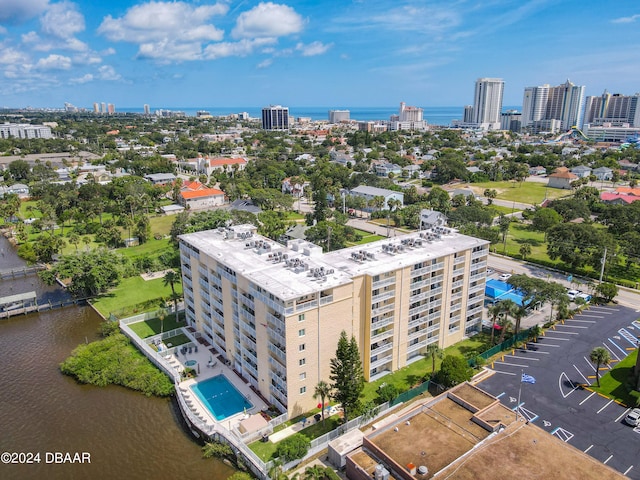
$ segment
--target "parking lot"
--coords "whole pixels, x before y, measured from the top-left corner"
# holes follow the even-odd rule
[[[515,410],[526,419],[561,439],[631,478],[640,479],[640,427],[633,428],[623,423],[622,419],[630,409],[598,394],[581,388],[581,385],[595,383],[595,368],[588,358],[594,347],[603,346],[608,350],[613,361],[611,367],[634,350],[640,331],[640,313],[632,309],[618,306],[593,306],[573,318],[558,324],[535,343],[529,342],[525,348],[509,351],[489,366],[495,373],[481,383],[480,387],[499,398],[506,405]],[[521,382],[522,373],[534,376],[535,384]],[[602,367],[601,374],[605,374],[609,367]]]

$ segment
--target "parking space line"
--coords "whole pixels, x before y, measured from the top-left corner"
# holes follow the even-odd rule
[[[599,315],[581,314],[580,313],[580,317],[595,318],[600,318],[600,319],[604,318],[603,316]],[[605,313],[603,312],[602,312],[600,313]]]
[[[497,373],[505,374],[510,375],[511,375],[515,376],[516,374],[517,373],[505,372],[499,370],[495,370],[494,368],[494,372]]]
[[[540,346],[553,347],[558,348],[561,346],[559,345],[552,344],[546,343],[542,343],[538,342],[530,345]]]
[[[570,341],[570,339],[566,338],[552,337],[548,337],[548,332],[546,336],[545,334],[545,338],[552,339],[550,340],[565,341]],[[560,333],[556,331],[555,331],[554,333]]]
[[[596,392],[592,392],[589,396],[579,403],[579,405],[581,405],[587,401],[593,396],[594,396]]]
[[[547,355],[551,352],[547,352],[532,350],[528,348],[524,350],[522,349],[519,350],[522,351],[526,351],[527,353],[534,354],[547,354]],[[540,360],[538,359],[530,358],[533,360]],[[525,358],[520,356],[517,358]]]
[[[515,366],[519,367],[528,368],[529,366],[530,365],[517,364],[501,361],[496,361],[493,363],[498,363],[506,365]]]
[[[559,324],[561,325],[556,325],[556,327],[577,328],[578,329],[586,329],[590,327],[585,326],[573,325],[563,324]]]
[[[517,358],[519,360],[525,360],[538,361],[541,359],[537,358],[523,356],[513,355],[513,358]],[[528,352],[531,353],[537,353],[535,352]]]
[[[604,405],[601,409],[596,412],[598,414],[612,403],[613,403],[613,400],[610,400],[609,402]]]
[[[568,442],[574,435],[570,432],[560,427],[558,427],[552,431],[551,434],[556,436],[565,442]]]
[[[632,465],[622,474],[626,476],[627,476],[627,475],[631,470],[633,467],[633,465]]]
[[[608,338],[609,342],[620,350],[620,351],[624,354],[625,358],[628,353],[614,342],[614,341],[610,339],[612,338]]]
[[[610,461],[613,456],[613,454],[612,454],[602,463],[606,464]]]
[[[576,370],[582,377],[585,381],[586,384],[590,384],[591,382],[590,383],[587,379],[578,368],[575,364],[573,365]]]
[[[568,377],[564,372],[562,372],[559,377],[558,382],[559,389],[563,398],[566,398],[578,388]],[[568,381],[572,388],[567,394],[564,394],[562,387],[562,383],[563,377]]]
[[[500,393],[500,394],[496,396],[496,398],[500,398],[505,395],[506,392],[504,392]]]
[[[611,354],[615,357],[616,361],[620,361],[620,359],[610,347],[604,343],[603,342],[604,347],[608,349]]]
[[[606,314],[612,314],[619,311],[619,309],[614,309],[609,307],[605,307],[597,306],[594,305],[589,308],[590,312],[592,310],[601,311],[601,313]]]
[[[620,421],[631,409],[632,408],[629,408],[623,412],[618,418],[616,418],[614,422],[616,423]]]
[[[581,320],[577,319],[573,318],[575,319],[569,319],[565,320],[565,323],[572,322],[577,322],[594,324],[598,322],[591,320]]]
[[[585,450],[584,449],[584,453],[588,453],[589,451],[594,445],[593,444],[591,445]]]
[[[634,350],[638,343],[638,339],[627,330],[624,327],[617,331],[628,341],[634,346]]]
[[[577,332],[568,332],[555,330],[552,332],[557,334],[572,335],[579,335],[579,333]],[[557,324],[556,327],[558,326]]]

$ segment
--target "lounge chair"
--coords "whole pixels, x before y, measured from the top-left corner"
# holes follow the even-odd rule
[[[195,346],[194,347],[194,353],[198,353],[198,349],[197,345]]]

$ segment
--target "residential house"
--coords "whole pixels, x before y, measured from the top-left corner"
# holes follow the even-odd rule
[[[591,175],[592,171],[593,170],[589,167],[581,165],[574,167],[570,170],[571,173],[575,175],[579,178],[587,178]]]
[[[204,209],[221,206],[224,205],[226,200],[224,192],[218,189],[212,188],[203,188],[205,189],[180,191],[180,202],[185,208],[189,208],[193,210]]]
[[[402,167],[396,164],[390,163],[382,163],[374,166],[377,177],[388,177],[391,173],[395,177],[402,176]]]
[[[618,161],[618,163],[619,167],[624,170],[629,171],[637,171],[640,169],[640,165],[634,163],[627,159],[622,159]]]
[[[148,181],[154,185],[167,185],[171,184],[175,181],[177,177],[172,173],[156,173],[144,175],[144,179]]]
[[[532,175],[545,175],[546,173],[546,168],[541,166],[536,166],[534,167],[530,167],[529,170],[529,174]]]
[[[610,181],[613,177],[613,171],[611,168],[605,167],[601,167],[594,169],[592,172],[596,177],[598,180],[603,181]]]
[[[614,192],[602,192],[600,195],[600,200],[605,203],[609,204],[620,205],[627,205],[640,200],[640,196],[626,194]]]
[[[240,171],[244,170],[248,161],[241,157],[231,158],[213,158],[205,157],[203,162],[201,162],[199,170],[201,173],[205,173],[206,175],[210,175],[215,172],[220,172],[231,173],[235,171]]]
[[[419,177],[421,172],[421,166],[416,164],[412,164],[402,168],[402,176],[405,178],[413,178],[415,174],[415,176]]]
[[[30,194],[29,186],[21,183],[17,183],[10,186],[0,186],[0,199],[6,195],[16,194],[19,198],[24,199],[29,198]]]
[[[374,198],[379,196],[384,198],[384,204],[382,209],[388,209],[388,201],[393,199],[400,200],[401,206],[403,205],[404,195],[403,193],[381,188],[361,185],[347,192],[347,195],[363,197],[368,202]]]
[[[548,181],[547,186],[551,188],[567,189],[571,189],[571,183],[579,178],[564,167],[560,167],[552,174],[548,176]]]

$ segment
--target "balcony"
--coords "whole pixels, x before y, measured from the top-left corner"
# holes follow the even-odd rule
[[[284,305],[282,303],[275,301],[271,299],[267,296],[260,292],[254,287],[250,285],[250,292],[254,298],[259,299],[263,303],[267,305],[277,312],[284,315],[285,313],[288,314],[293,313],[293,307],[285,309]]]
[[[371,327],[371,331],[372,331],[385,327],[394,323],[394,318],[395,317],[391,316],[389,317],[385,317],[374,322],[372,320]]]
[[[394,332],[392,328],[381,333],[372,336],[371,339],[371,343],[375,343],[384,341],[386,339],[393,337]]]
[[[453,293],[451,296],[451,301],[457,300],[462,298],[462,292],[456,292],[458,293]]]
[[[388,341],[388,343],[373,348],[373,344],[371,349],[370,354],[371,357],[379,355],[382,353],[392,350],[394,344],[390,341]]]
[[[442,273],[441,275],[438,275],[431,277],[430,276],[430,280],[431,284],[436,284],[442,282],[444,276]]]
[[[409,277],[413,278],[420,275],[430,273],[432,270],[432,266],[428,265],[430,266],[426,266],[416,269],[412,270]]]
[[[203,265],[198,265],[198,271],[201,277],[203,277],[205,280],[208,276],[208,273],[207,268],[202,266]]]
[[[409,309],[408,313],[409,317],[427,311],[430,307],[429,303],[424,303],[422,304],[417,306]]]
[[[407,348],[407,352],[413,352],[421,348],[423,348],[427,346],[427,340],[423,340],[423,341],[408,345]]]
[[[488,253],[488,249],[482,249],[482,250],[475,252],[472,253],[472,259],[476,259],[483,258],[487,257]]]
[[[466,259],[466,256],[462,255],[464,256],[462,256],[455,258],[453,264],[456,265],[464,263]]]
[[[286,345],[286,339],[284,335],[284,331],[275,329],[269,328],[268,333],[274,343],[284,345]]]
[[[394,310],[395,309],[395,305],[394,303],[390,303],[390,304],[374,309],[372,309],[371,314],[372,312],[372,316],[377,316]]]
[[[276,372],[270,371],[269,374],[270,378],[272,381],[272,385],[275,383],[276,386],[281,390],[287,391],[287,385],[286,378],[280,377]]]
[[[257,358],[256,353],[254,350],[244,347],[246,346],[241,346],[241,351],[242,355],[246,357],[254,363],[257,364]]]
[[[222,288],[222,283],[220,279],[216,276],[212,274],[210,275],[209,276],[209,282],[212,284],[216,285],[221,288]]]
[[[217,273],[222,277],[226,278],[227,279],[234,284],[236,283],[236,276],[228,272],[219,266],[217,269]]]
[[[374,360],[372,360],[370,364],[370,369],[378,368],[392,361],[392,355],[390,355]]]
[[[454,289],[459,288],[463,286],[465,282],[464,283],[464,279],[460,280],[457,281],[453,282],[452,283],[452,289]]]
[[[225,336],[225,331],[223,327],[217,322],[213,321],[215,322],[212,322],[213,329],[220,335],[223,337]]]
[[[467,318],[479,312],[482,312],[483,308],[482,306],[478,306],[468,310],[467,313]]]
[[[481,285],[478,285],[470,287],[468,293],[470,294],[481,291],[484,291],[485,287],[485,285],[483,284],[479,284]]]
[[[372,303],[376,303],[381,302],[388,299],[395,298],[396,293],[394,289],[390,291],[386,291],[372,296],[372,300],[371,298]]]
[[[481,279],[486,278],[486,272],[483,272],[483,273],[472,275],[469,278],[469,283],[472,283]]]
[[[408,338],[410,341],[425,335],[427,334],[427,330],[428,329],[424,328],[417,331],[413,331],[409,332],[408,337]]]
[[[317,299],[313,299],[296,305],[295,310],[295,312],[300,312],[308,310],[313,308],[317,308],[318,306],[318,301]],[[293,313],[294,309],[292,307],[290,313]],[[285,313],[287,310],[286,308]]]
[[[383,279],[373,282],[372,285],[372,289],[377,289],[390,285],[395,284],[396,280],[394,276],[390,278]]]
[[[409,299],[411,303],[422,300],[428,298],[432,295],[431,291],[427,290],[427,291],[420,293],[410,295]]]
[[[409,328],[413,328],[417,326],[421,325],[427,322],[428,321],[427,317],[421,317],[419,318],[409,322],[408,325]]]
[[[268,347],[270,352],[276,355],[277,359],[278,359],[284,364],[282,365],[286,365],[286,353],[280,349],[285,347],[280,347],[270,343]]]
[[[283,412],[287,412],[288,408],[287,407],[287,396],[279,391],[274,387],[270,388],[271,396],[271,402],[279,409]]]
[[[429,321],[440,319],[442,314],[442,311],[437,311],[432,313],[427,317]]]
[[[276,373],[276,374],[282,378],[286,381],[286,369],[277,361],[272,357],[269,357],[269,363],[272,368]]]
[[[286,327],[285,328],[285,323],[283,319],[276,316],[268,312],[266,314],[267,321],[275,327],[279,329],[284,331]]]
[[[320,298],[320,305],[325,305],[333,302],[333,295],[329,295]]]
[[[413,282],[410,285],[410,289],[413,290],[420,288],[424,286],[432,284],[430,278],[427,279],[424,279],[419,281]]]
[[[478,269],[486,266],[487,264],[486,260],[484,261],[482,261],[474,263],[471,264],[471,269]]]
[[[240,302],[245,305],[252,310],[255,311],[255,305],[254,301],[249,298],[244,294],[241,294],[239,297]]]
[[[245,361],[242,365],[243,370],[248,372],[253,375],[253,376],[256,380],[258,377],[258,373],[257,369],[253,367],[250,363],[246,362]]]

